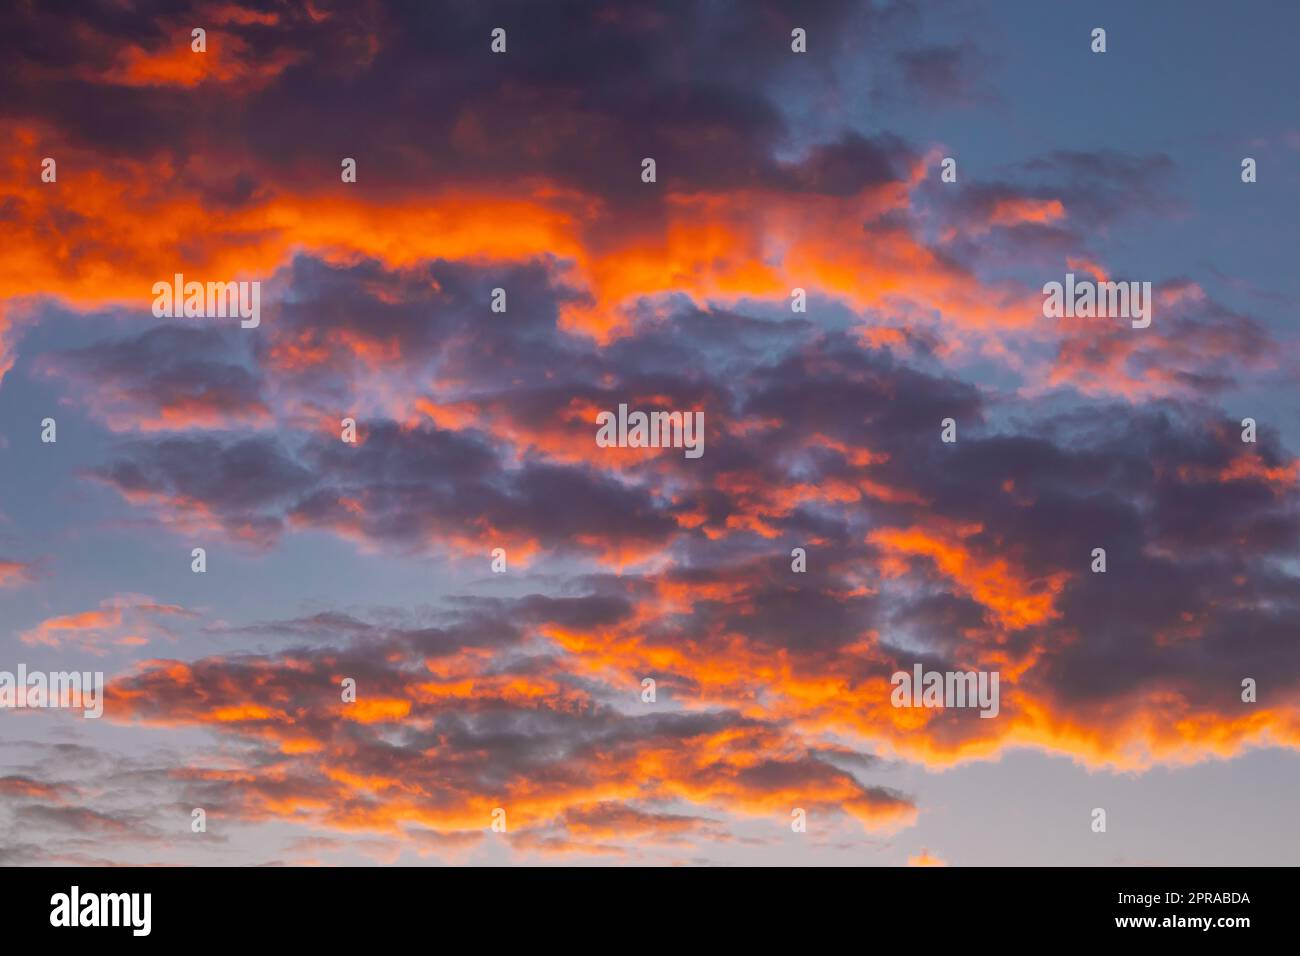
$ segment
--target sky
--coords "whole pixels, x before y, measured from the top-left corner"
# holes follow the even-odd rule
[[[1300,859],[1300,496],[1298,350],[1300,214],[1299,7],[1285,2],[494,2],[104,3],[4,5],[0,31],[0,672],[103,672],[103,717],[73,709],[0,707],[0,863],[12,865],[1285,865]],[[1077,281],[1150,283],[1150,326],[1123,315],[1048,317],[1044,285]],[[703,454],[678,447],[606,447],[597,422],[620,407],[700,417]],[[999,708],[896,706],[893,674],[923,672],[997,675]],[[259,283],[260,317],[158,315],[154,286],[188,281]]]

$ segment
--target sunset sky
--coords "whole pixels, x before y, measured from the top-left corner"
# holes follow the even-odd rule
[[[1300,386],[1300,65],[1300,6],[1282,2],[476,2],[19,2],[0,14],[0,669],[104,671],[104,717],[54,710],[0,710],[0,864],[1294,864],[1300,857]],[[597,446],[596,414],[620,406],[704,413],[705,453]],[[1000,674],[1000,713],[892,707],[890,674],[924,668]],[[260,327],[231,318],[155,318],[152,286],[181,272],[189,280],[261,282]],[[1152,283],[1154,318],[1044,318],[1042,285],[1079,277]]]

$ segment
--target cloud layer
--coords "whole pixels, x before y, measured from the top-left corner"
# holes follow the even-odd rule
[[[277,613],[178,597],[174,578],[46,606],[39,620],[14,629],[15,647],[110,660],[106,719],[140,743],[130,765],[164,797],[12,758],[0,788],[10,830],[51,836],[10,843],[9,861],[165,859],[193,806],[231,827],[288,826],[287,861],[316,861],[345,846],[382,860],[397,844],[445,861],[480,852],[501,807],[514,859],[686,860],[735,843],[778,846],[795,808],[842,825],[834,840],[891,839],[917,821],[922,800],[895,783],[899,765],[939,769],[1030,748],[1095,768],[1141,771],[1300,745],[1300,493],[1283,429],[1261,409],[1254,443],[1229,399],[1246,383],[1293,383],[1295,343],[1264,317],[1216,297],[1198,264],[1155,276],[1155,322],[1043,319],[1039,286],[1067,272],[1130,279],[1099,237],[1134,220],[1182,215],[1169,154],[1050,148],[993,173],[940,181],[941,144],[855,121],[849,92],[862,58],[846,37],[867,35],[883,66],[871,95],[886,104],[906,88],[933,110],[997,110],[989,57],[974,44],[927,41],[914,4],[503,4],[320,4],[149,4],[58,15],[23,6],[2,15],[0,48],[12,93],[2,104],[0,374],[42,390],[93,437],[68,467],[134,556],[199,542],[246,562],[270,562],[305,540],[360,562],[447,560],[465,572],[450,594]],[[263,322],[152,318],[150,287],[178,272],[200,280],[262,281]],[[1001,714],[892,707],[889,676],[918,663],[931,670],[992,670],[1001,674]],[[597,446],[595,415],[619,407],[704,412],[705,454]],[[0,560],[0,588],[17,593],[66,568],[75,544],[21,541]],[[789,49],[795,25],[825,52],[803,58]],[[941,865],[948,852],[914,847],[911,863]],[[505,592],[489,565],[497,547],[508,557]],[[208,53],[190,52],[191,26],[207,25]],[[58,158],[58,182],[40,181],[42,157]],[[494,26],[507,28],[508,53],[489,50]],[[357,159],[357,183],[340,181],[342,158]],[[1259,701],[1243,703],[1242,679],[1260,681]]]

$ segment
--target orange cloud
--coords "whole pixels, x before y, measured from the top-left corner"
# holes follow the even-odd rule
[[[107,654],[111,647],[135,647],[160,639],[174,640],[174,634],[163,622],[166,618],[190,616],[190,612],[178,606],[157,604],[147,598],[129,595],[103,601],[98,609],[48,618],[36,626],[19,634],[19,639],[26,645],[59,648],[71,644],[88,653],[99,655]]]
[[[346,723],[432,728],[434,715],[547,711],[577,721],[602,720],[584,694],[552,694],[553,682],[545,677],[488,673],[494,658],[470,651],[428,662],[441,679],[431,682],[407,671],[390,671],[387,688],[376,692],[371,705],[336,703],[334,676],[320,669],[328,663],[256,660],[228,664],[213,658],[191,665],[152,660],[108,687],[106,713],[112,720],[136,720],[158,726],[207,726],[273,744],[283,759],[252,772],[205,770],[203,779],[240,785],[240,817],[252,821],[290,816],[334,829],[401,832],[415,825],[447,834],[484,832],[495,808],[505,808],[511,832],[561,827],[567,838],[535,836],[540,851],[571,843],[578,852],[594,853],[603,840],[670,842],[687,833],[725,840],[727,817],[737,814],[768,819],[787,826],[791,806],[815,807],[819,813],[847,813],[870,830],[892,830],[912,822],[916,809],[895,794],[863,788],[851,775],[811,758],[803,742],[773,727],[722,726],[675,735],[654,731],[655,723],[628,723],[627,732],[606,746],[569,753],[544,769],[491,771],[492,789],[480,789],[486,753],[439,737],[415,762],[396,765],[381,754],[391,746],[362,728],[360,737],[343,729]],[[633,799],[689,802],[722,815],[703,818],[632,811],[623,805]]]
[[[964,542],[983,529],[976,525],[926,528],[917,526],[905,529],[882,529],[871,533],[867,540],[883,549],[887,555],[898,557],[925,557],[931,559],[939,571],[991,612],[1002,626],[1015,629],[1045,622],[1057,616],[1053,608],[1054,596],[1061,591],[1070,575],[1064,572],[1054,572],[1045,576],[1033,576],[1024,569],[1014,568],[1004,557],[988,558],[977,556]]]
[[[135,161],[61,149],[58,183],[41,183],[37,174],[47,129],[10,123],[0,130],[16,144],[7,155],[9,183],[0,193],[12,210],[9,241],[0,255],[0,299],[50,294],[84,309],[114,303],[137,307],[146,316],[153,283],[176,272],[225,279],[268,279],[295,251],[306,249],[337,263],[371,256],[398,270],[431,259],[510,262],[550,259],[562,278],[590,296],[562,304],[562,326],[606,341],[626,325],[624,309],[642,298],[677,292],[701,302],[733,303],[756,296],[785,300],[796,285],[844,300],[856,308],[935,312],[964,327],[1023,327],[1035,318],[1037,298],[1024,290],[990,287],[925,248],[905,228],[862,225],[909,206],[908,184],[871,187],[851,199],[742,190],[728,193],[668,192],[658,215],[633,223],[618,220],[604,203],[538,180],[440,187],[437,191],[375,197],[335,188],[283,189],[236,208],[213,208],[176,184],[179,173],[166,159]],[[385,344],[334,331],[335,340],[279,341],[271,359],[286,369],[324,362],[333,349],[343,348],[379,364],[398,358]],[[124,81],[192,83],[207,75],[187,49],[160,59],[140,55],[120,69]],[[52,220],[64,223],[56,236],[47,226]]]
[[[32,582],[32,565],[22,562],[0,559],[0,588],[16,587]]]
[[[923,848],[918,854],[909,856],[908,861],[908,866],[917,867],[944,867],[948,866],[947,862]]]

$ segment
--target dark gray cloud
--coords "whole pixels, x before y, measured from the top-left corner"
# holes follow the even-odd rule
[[[238,427],[270,420],[270,411],[263,399],[261,377],[243,353],[237,332],[163,325],[135,335],[41,356],[40,365],[47,374],[66,379],[84,402],[88,412],[121,429],[185,429],[196,424],[209,428]]]

